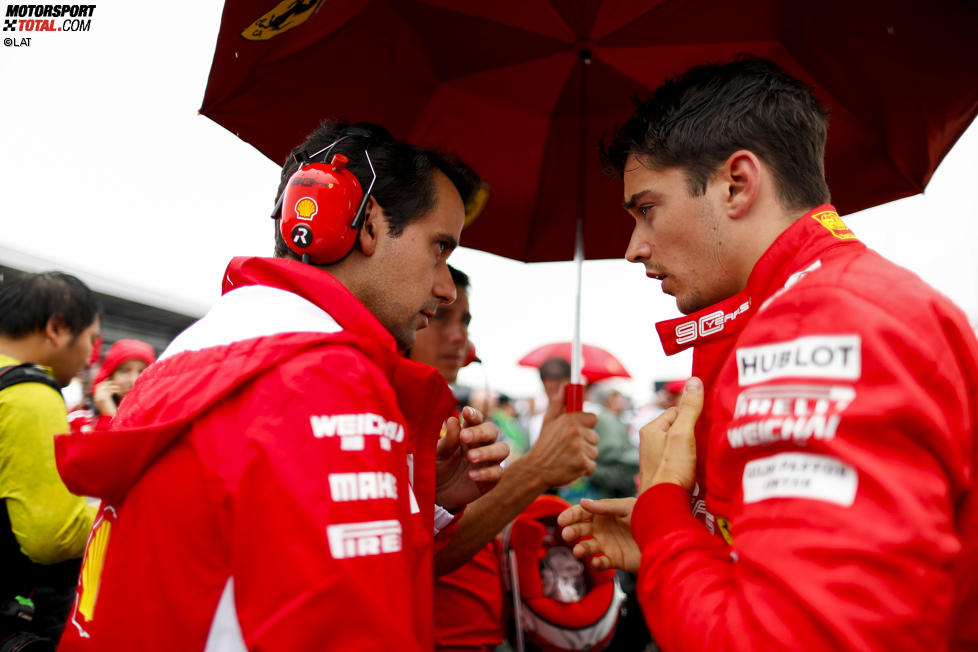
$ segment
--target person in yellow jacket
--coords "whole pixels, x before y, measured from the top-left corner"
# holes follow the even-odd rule
[[[95,514],[95,508],[68,491],[57,472],[54,454],[53,435],[68,432],[65,403],[57,387],[64,387],[85,366],[100,328],[98,302],[90,289],[74,276],[55,272],[26,275],[0,284],[0,495],[0,640],[33,635],[58,641],[71,605],[79,564]]]

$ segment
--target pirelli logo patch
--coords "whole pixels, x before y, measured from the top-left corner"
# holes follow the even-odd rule
[[[370,556],[400,552],[402,548],[402,531],[401,524],[396,520],[374,521],[330,525],[326,528],[330,551],[334,559],[343,559]]]
[[[858,334],[808,336],[767,345],[739,348],[736,352],[739,385],[743,387],[781,378],[813,378],[839,380],[858,380],[861,375],[861,340]]]

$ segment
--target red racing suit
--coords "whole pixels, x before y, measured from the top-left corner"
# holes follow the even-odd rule
[[[434,369],[407,360],[398,353],[393,338],[361,303],[327,272],[290,260],[236,257],[228,267],[223,296],[203,319],[176,338],[162,357],[141,375],[108,430],[57,438],[58,467],[68,486],[80,494],[102,497],[103,503],[86,551],[75,605],[60,650],[430,650],[432,646],[432,544],[436,443],[442,420],[455,408],[451,391]]]
[[[645,492],[636,502],[630,526],[642,553],[638,591],[652,634],[663,650],[946,650],[978,647],[978,504],[975,491],[978,345],[963,312],[911,273],[881,258],[856,239],[831,207],[823,204],[791,225],[758,260],[742,293],[702,311],[656,325],[668,354],[694,345],[693,373],[703,379],[707,391],[704,412],[696,425],[697,481],[692,496],[675,484],[660,484]]]

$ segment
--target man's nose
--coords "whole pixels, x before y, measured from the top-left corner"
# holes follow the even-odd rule
[[[643,263],[650,259],[651,253],[651,247],[647,240],[636,225],[632,232],[628,246],[625,253],[625,257],[629,262],[638,263]]]
[[[449,342],[456,343],[464,343],[467,339],[467,328],[461,319],[449,319],[444,330],[445,336]]]
[[[439,299],[441,303],[448,304],[454,302],[457,297],[457,291],[449,269],[446,263],[439,266],[436,275],[435,284],[433,290],[434,295]]]

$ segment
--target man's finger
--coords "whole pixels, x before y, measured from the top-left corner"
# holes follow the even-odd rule
[[[692,377],[687,381],[678,405],[678,412],[675,421],[670,425],[669,430],[678,429],[684,432],[692,432],[696,422],[702,412],[704,401],[704,394],[702,382],[698,377]]]
[[[462,416],[466,423],[466,427],[478,425],[484,423],[484,415],[477,409],[471,406],[466,406],[462,411]]]
[[[607,556],[601,555],[596,555],[591,558],[590,563],[593,569],[598,570],[608,570],[613,568],[610,560]]]
[[[498,439],[499,429],[495,423],[491,422],[461,429],[460,440],[471,446],[480,446],[492,443]]]
[[[571,524],[562,528],[561,536],[565,542],[573,542],[583,537],[589,537],[593,535],[593,526],[591,521],[584,521]]]
[[[666,482],[678,484],[687,490],[691,489],[694,481],[696,460],[696,446],[694,428],[703,406],[703,384],[698,378],[693,377],[687,382],[678,407],[680,413],[666,435],[661,464],[653,475],[651,484]],[[643,484],[645,484],[645,476],[643,472]]]
[[[596,446],[599,443],[600,439],[599,435],[592,429],[589,427],[580,431],[584,440],[588,443]],[[588,414],[586,413],[579,413],[582,414]]]
[[[582,510],[589,514],[622,517],[630,516],[636,499],[634,498],[620,498],[596,500],[586,499],[581,500],[580,506]]]
[[[566,509],[559,514],[557,518],[558,526],[565,527],[578,522],[590,521],[592,517],[591,513],[586,511],[579,505],[575,505]]]
[[[458,419],[454,417],[450,417],[446,422],[446,433],[438,442],[436,452],[438,459],[446,459],[451,457],[459,447],[460,427]]]
[[[598,541],[592,538],[588,538],[577,542],[573,548],[574,555],[580,558],[583,557],[603,553],[603,551]]]
[[[547,426],[551,422],[566,412],[564,395],[566,391],[567,383],[563,382],[560,387],[557,398],[549,403],[545,412],[541,428],[541,430]]]
[[[482,484],[494,484],[500,480],[504,471],[499,465],[492,465],[468,471],[468,477],[474,482]],[[492,487],[487,487],[486,490],[490,489]]]
[[[497,442],[484,446],[468,450],[467,455],[468,461],[474,464],[493,464],[497,465],[509,456],[509,445],[505,442]]]
[[[640,436],[649,435],[654,435],[655,433],[666,432],[672,425],[678,415],[678,410],[674,407],[670,407],[664,411],[653,420],[640,429]]]

